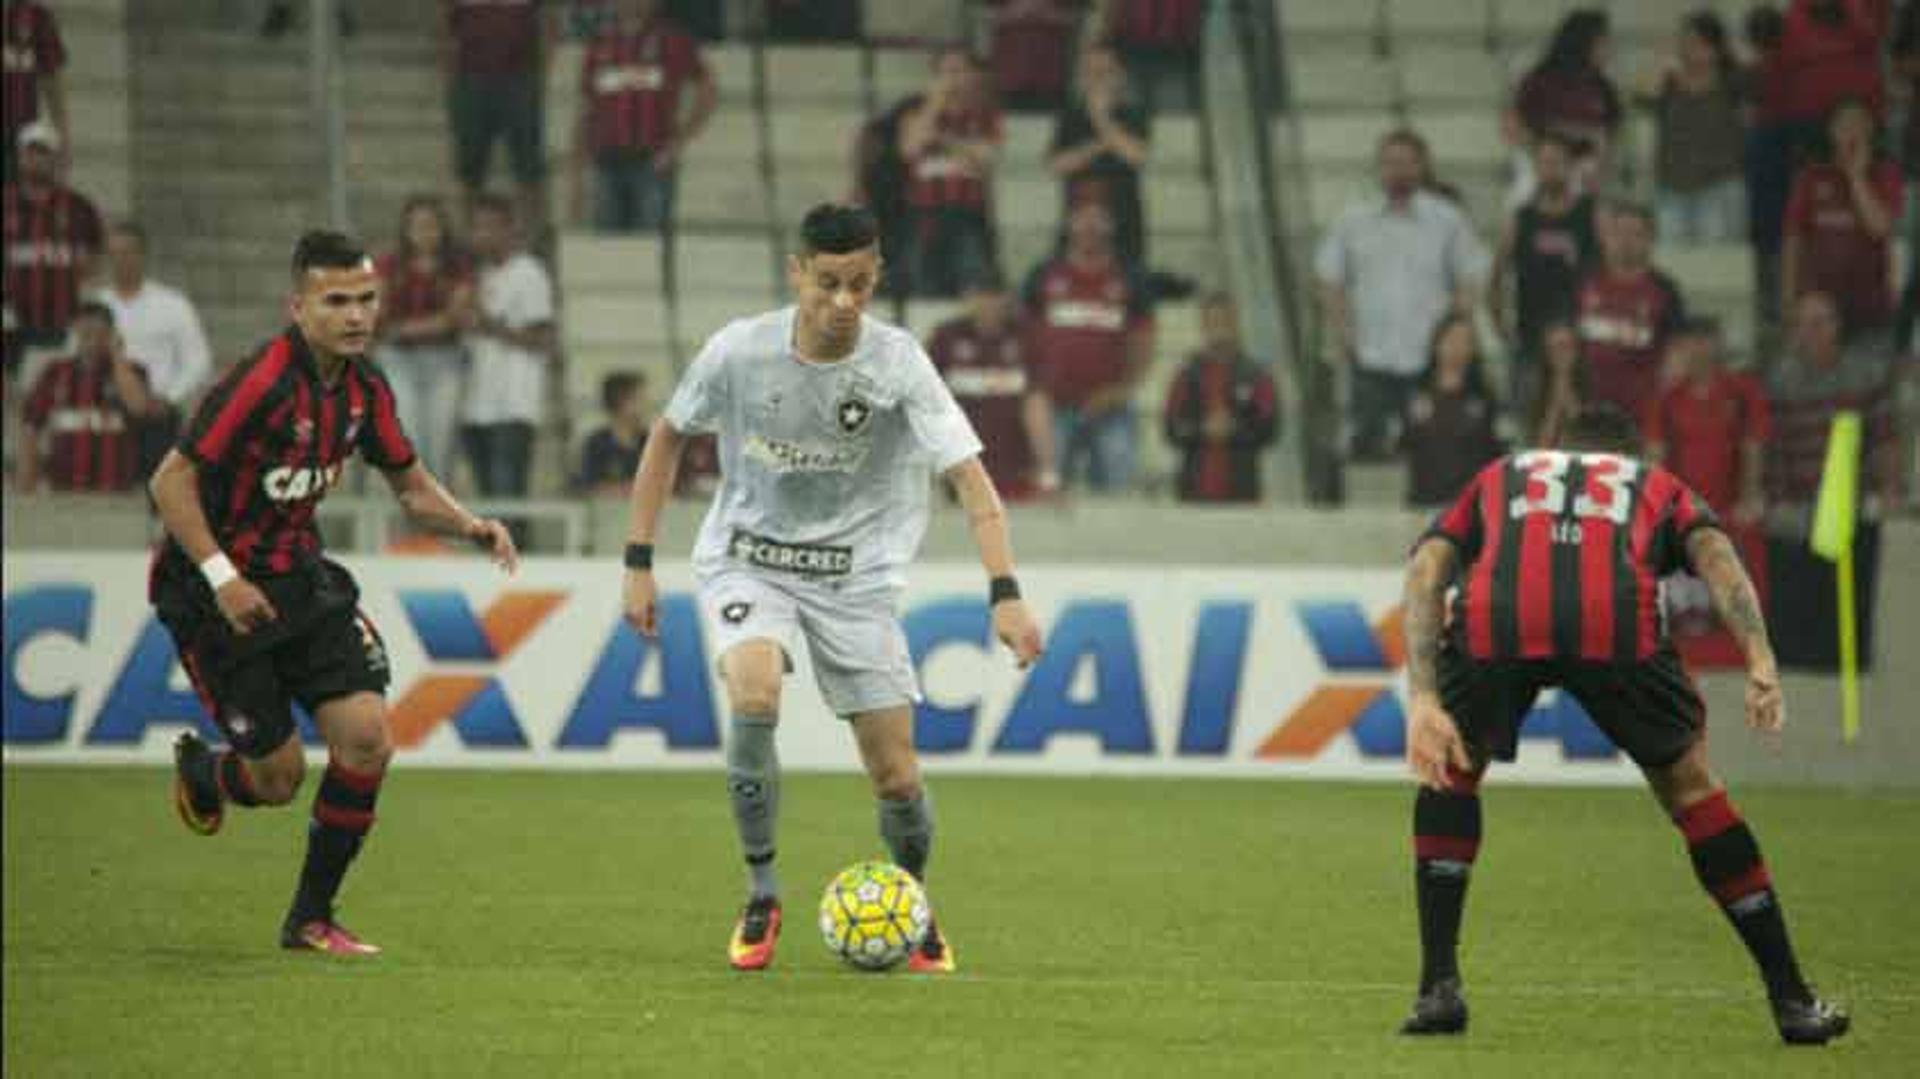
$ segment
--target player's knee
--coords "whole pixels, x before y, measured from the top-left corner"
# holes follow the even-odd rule
[[[333,753],[347,766],[361,772],[383,772],[393,756],[394,748],[386,723],[377,719],[356,725],[345,733],[332,748]]]
[[[304,780],[305,768],[304,759],[297,750],[289,754],[276,754],[255,763],[250,772],[250,778],[256,795],[262,803],[275,806],[288,804],[296,797]]]
[[[778,679],[752,676],[736,678],[730,687],[729,698],[731,707],[736,715],[771,717],[778,714],[780,698],[780,684]]]
[[[871,777],[875,796],[882,799],[897,801],[910,800],[920,794],[922,789],[920,773],[916,764],[910,760],[884,762],[874,767]]]

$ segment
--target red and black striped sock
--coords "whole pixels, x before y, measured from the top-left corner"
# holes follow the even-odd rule
[[[1450,772],[1450,788],[1444,792],[1421,787],[1414,806],[1414,850],[1416,857],[1416,887],[1422,954],[1421,993],[1440,980],[1458,977],[1457,944],[1471,868],[1479,849],[1482,823],[1481,807],[1477,792],[1480,774]]]
[[[1681,810],[1673,819],[1686,839],[1696,876],[1728,917],[1760,969],[1770,996],[1775,999],[1803,999],[1808,993],[1792,950],[1782,911],[1753,834],[1729,800],[1724,789]]]
[[[384,772],[357,772],[331,759],[314,801],[307,852],[290,916],[294,923],[331,918],[333,900],[350,865],[374,822],[376,801]]]
[[[223,800],[232,804],[244,807],[254,807],[261,804],[243,760],[238,753],[227,749],[219,754],[213,765],[214,782]]]

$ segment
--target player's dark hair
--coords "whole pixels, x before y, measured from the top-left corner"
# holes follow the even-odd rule
[[[331,230],[310,230],[301,236],[294,249],[291,266],[293,279],[298,283],[308,271],[318,269],[351,269],[363,265],[369,256],[358,241],[343,233]]]
[[[615,412],[633,395],[639,392],[645,383],[645,375],[635,371],[619,371],[607,375],[601,382],[601,400],[603,408],[609,414]]]
[[[111,328],[116,322],[112,309],[102,301],[96,300],[87,300],[76,306],[71,322],[76,323],[85,318],[94,317],[101,319]]]
[[[1638,427],[1623,410],[1609,403],[1589,403],[1569,422],[1563,437],[1563,445],[1567,450],[1622,454],[1636,456],[1641,453],[1641,435]]]
[[[809,210],[802,221],[800,235],[804,258],[820,253],[845,254],[875,246],[878,242],[879,232],[877,220],[871,211],[863,207],[834,203],[821,203]]]
[[[1431,156],[1428,142],[1420,133],[1409,127],[1401,126],[1387,131],[1379,140],[1377,150],[1382,151],[1391,146],[1401,146],[1409,150],[1424,161],[1429,161]]]
[[[1768,3],[1748,9],[1743,20],[1743,32],[1749,45],[1757,51],[1764,52],[1771,51],[1779,45],[1784,33],[1784,17],[1778,8]]]
[[[441,236],[439,249],[433,253],[437,259],[446,260],[451,258],[456,248],[456,239],[451,215],[440,196],[429,194],[415,194],[407,198],[399,215],[395,250],[403,264],[422,252],[415,251],[410,235],[410,223],[414,214],[423,211],[432,214],[439,227]]]
[[[1611,23],[1608,14],[1597,6],[1572,10],[1567,14],[1558,26],[1540,62],[1534,70],[1538,72],[1583,73],[1592,70],[1592,52],[1596,41],[1610,35]]]
[[[1472,350],[1464,380],[1463,392],[1467,397],[1479,399],[1492,406],[1495,400],[1485,369],[1485,361],[1473,320],[1470,316],[1456,312],[1443,317],[1437,324],[1429,339],[1427,363],[1418,381],[1419,387],[1430,393],[1438,392],[1441,344],[1447,335],[1462,325],[1470,331]]]

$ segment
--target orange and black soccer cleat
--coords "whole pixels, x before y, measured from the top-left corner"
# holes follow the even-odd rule
[[[174,743],[175,771],[171,789],[175,810],[186,827],[196,834],[208,837],[218,832],[223,821],[222,799],[212,778],[214,764],[212,750],[193,732],[183,732]]]
[[[915,973],[953,973],[956,969],[956,956],[951,944],[945,940],[936,921],[930,920],[926,934],[921,943],[908,957],[908,971]]]
[[[328,918],[300,921],[290,920],[283,926],[281,944],[284,949],[313,951],[342,956],[375,956],[381,954],[382,948],[360,940],[355,934]]]
[[[781,924],[781,909],[777,899],[770,896],[758,896],[748,902],[733,932],[728,949],[729,963],[734,970],[756,971],[765,969],[772,964]]]

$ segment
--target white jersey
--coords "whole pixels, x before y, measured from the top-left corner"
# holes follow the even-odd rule
[[[734,321],[710,337],[676,388],[663,416],[681,434],[717,432],[723,478],[694,548],[694,567],[703,579],[730,568],[798,575],[809,580],[847,585],[904,587],[904,568],[914,557],[926,526],[931,471],[943,472],[982,451],[978,437],[919,343],[905,330],[864,316],[857,344],[848,357],[819,364],[799,359],[792,345],[796,310],[788,308]]]

